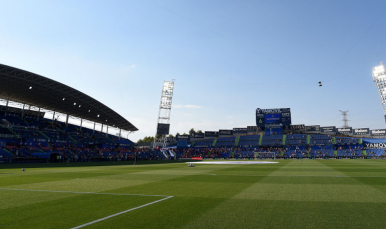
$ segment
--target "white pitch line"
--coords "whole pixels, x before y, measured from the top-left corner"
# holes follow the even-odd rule
[[[138,194],[129,194],[111,193],[106,193],[88,192],[83,192],[65,191],[46,190],[42,190],[24,189],[14,189],[4,188],[0,188],[0,190],[18,191],[22,191],[41,192],[45,192],[60,193],[64,193],[83,194],[88,194],[105,195],[109,195],[128,196],[144,196],[163,197],[172,197],[174,196],[162,195],[156,195]]]
[[[100,222],[113,217],[129,212],[135,210],[151,205],[168,199],[173,197],[174,196],[170,196],[165,198],[164,198],[153,202],[142,205],[137,207],[120,212],[103,218],[95,220],[85,224],[79,225],[81,226],[74,227],[71,229],[78,229],[95,223]]]
[[[102,218],[74,227],[71,229],[76,229],[84,227],[95,223],[100,222],[105,220],[125,213],[145,207],[154,204],[174,197],[175,196],[160,195],[156,195],[136,194],[128,194],[110,193],[106,193],[86,192],[82,192],[64,191],[46,190],[42,190],[22,189],[14,189],[0,188],[0,190],[11,191],[21,191],[42,192],[63,193],[83,194],[87,194],[108,195],[129,196],[141,196],[160,197],[164,197],[164,198],[133,208]]]

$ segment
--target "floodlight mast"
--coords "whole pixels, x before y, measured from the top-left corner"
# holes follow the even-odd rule
[[[383,64],[383,62],[381,62],[380,65],[373,68],[372,67],[373,80],[376,84],[381,101],[383,108],[383,109],[385,116],[385,123],[386,121],[386,73],[385,68]]]
[[[174,89],[174,79],[171,81],[164,81],[162,89],[160,103],[158,116],[157,120],[157,124],[156,131],[154,139],[153,148],[155,148],[159,146],[162,148],[166,148],[167,135],[169,134],[169,126],[167,131],[163,133],[160,133],[160,129],[159,128],[160,124],[165,124],[170,126],[170,120],[172,104],[172,101]],[[158,136],[159,138],[156,137]]]

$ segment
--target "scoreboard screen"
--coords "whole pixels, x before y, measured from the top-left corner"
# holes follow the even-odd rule
[[[265,114],[265,123],[268,124],[278,124],[282,122],[282,119],[281,114]]]
[[[265,127],[266,124],[281,124],[284,126],[289,126],[291,123],[291,117],[290,108],[283,108],[265,109],[257,108],[256,111],[256,125],[260,127]]]

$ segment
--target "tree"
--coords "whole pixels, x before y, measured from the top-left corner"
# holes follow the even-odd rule
[[[197,132],[193,129],[195,128],[191,128],[189,132],[189,135],[192,135]]]
[[[173,138],[171,137],[175,137],[171,134],[170,133],[168,137]]]
[[[136,142],[138,143],[147,142],[153,142],[154,141],[154,137],[150,136],[146,136],[142,139],[140,139]]]
[[[178,131],[176,134],[177,135],[175,136],[180,135]]]
[[[201,133],[199,134],[204,133],[200,130],[199,130],[195,133]]]

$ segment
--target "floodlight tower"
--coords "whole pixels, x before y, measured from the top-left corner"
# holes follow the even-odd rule
[[[386,120],[386,73],[385,68],[383,64],[383,62],[381,62],[380,65],[373,68],[372,67],[373,80],[376,84],[379,94],[383,108],[385,116],[385,122]]]
[[[159,146],[163,147],[161,148],[166,148],[166,139],[168,134],[169,136],[170,124],[170,118],[172,105],[172,101],[174,88],[174,79],[171,81],[164,81],[162,89],[160,102],[159,111],[157,122],[156,135],[155,135],[153,147],[155,148]],[[157,136],[161,138],[157,139]]]
[[[348,125],[348,121],[351,121],[347,119],[347,113],[350,111],[344,111],[338,110],[342,113],[341,114],[343,117],[342,122],[343,120],[343,126],[341,127],[346,128],[350,127]]]

